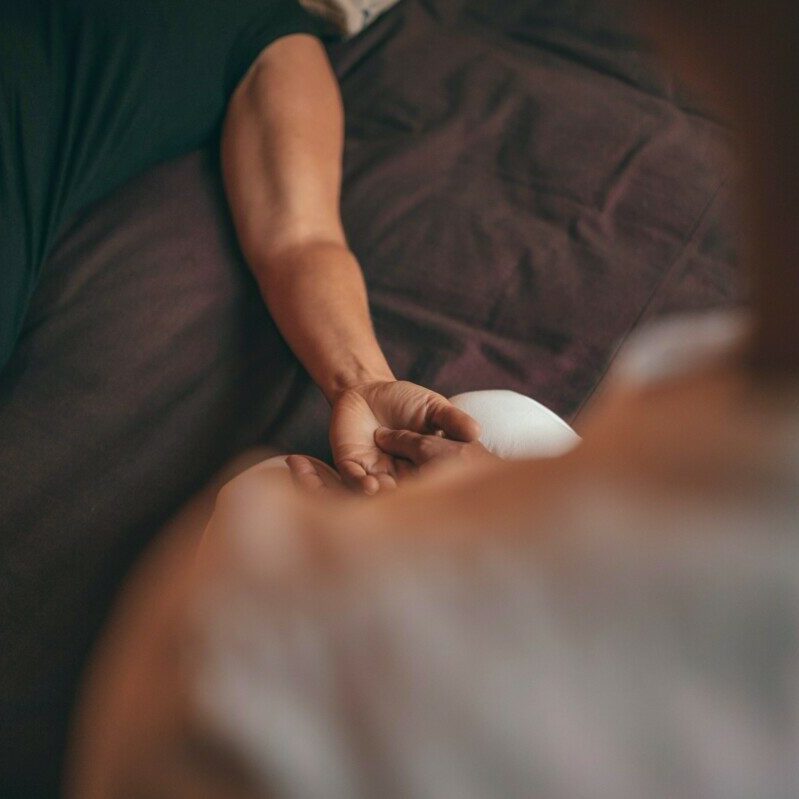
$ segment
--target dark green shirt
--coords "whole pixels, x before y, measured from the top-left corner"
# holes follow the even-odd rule
[[[40,266],[68,218],[153,164],[189,151],[212,138],[217,133],[229,96],[259,53],[271,42],[283,35],[299,32],[318,33],[321,25],[301,9],[296,0],[0,0],[0,276],[0,369],[5,362],[17,336]]]

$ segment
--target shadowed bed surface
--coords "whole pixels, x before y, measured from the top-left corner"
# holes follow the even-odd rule
[[[378,336],[396,373],[449,395],[481,388],[508,388],[533,397],[573,421],[599,384],[621,342],[641,322],[666,312],[728,304],[736,298],[733,241],[728,220],[729,132],[659,73],[646,47],[621,29],[602,7],[583,2],[405,0],[357,39],[330,49],[342,86],[348,118],[343,211],[349,238],[367,277]],[[71,223],[45,267],[18,350],[0,381],[0,607],[3,636],[0,693],[3,744],[0,783],[32,791],[54,785],[79,672],[121,580],[159,525],[231,455],[254,442],[325,457],[327,407],[275,330],[237,251],[220,187],[214,146],[153,169]]]

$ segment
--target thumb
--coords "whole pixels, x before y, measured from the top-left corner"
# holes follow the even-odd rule
[[[442,430],[448,438],[459,441],[468,442],[479,439],[481,431],[478,422],[466,413],[458,408],[443,397],[438,397],[430,406],[426,420],[428,429],[432,432]]]

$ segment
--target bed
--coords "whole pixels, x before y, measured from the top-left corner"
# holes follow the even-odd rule
[[[728,305],[739,301],[730,193],[734,178],[728,129],[660,68],[646,46],[601,5],[583,0],[404,0],[354,41],[329,45],[341,83],[348,117],[343,211],[350,242],[366,273],[377,333],[397,374],[451,395],[469,389],[507,388],[531,395],[577,425],[619,348],[634,327],[666,313]],[[2,631],[0,670],[1,784],[8,795],[51,795],[56,789],[70,711],[85,659],[127,571],[164,521],[233,454],[255,443],[327,457],[327,407],[277,333],[239,256],[222,196],[215,148],[211,146],[149,171],[72,222],[47,262],[18,351],[0,380],[0,600]]]

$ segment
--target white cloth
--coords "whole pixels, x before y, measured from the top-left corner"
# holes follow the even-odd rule
[[[379,16],[396,4],[400,0],[299,0],[301,5],[308,11],[324,18],[334,26],[340,34],[346,37],[351,37],[359,33]]]
[[[214,588],[198,599],[194,632],[201,665],[191,686],[199,716],[233,747],[273,797],[300,799],[536,797],[540,799],[795,799],[799,794],[799,387],[789,387],[761,400],[745,386],[723,392],[724,400],[711,406],[706,382],[673,383],[687,370],[712,376],[736,344],[735,324],[720,341],[697,340],[702,323],[652,334],[617,371],[619,392],[579,452],[583,465],[568,485],[551,484],[532,501],[522,529],[480,529],[480,519],[468,520],[464,531],[397,530],[397,534],[351,537],[295,528],[279,507],[272,508],[268,529],[231,531],[230,558]],[[702,363],[678,364],[668,354],[702,350]]]
[[[578,445],[580,438],[569,425],[552,411],[537,401],[513,391],[505,390],[483,390],[463,393],[450,398],[453,404],[473,417],[481,426],[480,442],[491,452],[504,459],[516,459],[553,457],[561,455]]]

